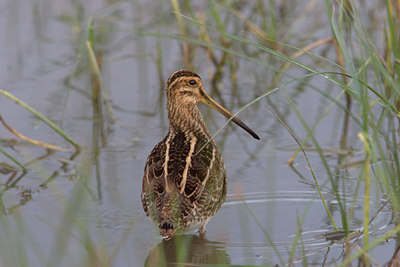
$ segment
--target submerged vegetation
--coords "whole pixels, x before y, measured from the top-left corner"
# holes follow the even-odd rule
[[[400,2],[395,0],[362,2],[353,0],[255,1],[160,1],[146,5],[138,1],[110,1],[96,9],[79,1],[36,1],[31,6],[37,32],[43,34],[41,26],[49,20],[57,21],[70,31],[68,60],[57,58],[57,63],[63,71],[62,85],[49,111],[42,110],[42,104],[31,103],[27,95],[16,95],[4,82],[0,91],[1,103],[2,127],[10,131],[10,137],[2,137],[0,145],[0,171],[2,179],[0,226],[0,266],[68,264],[72,254],[74,264],[96,266],[144,264],[158,266],[172,262],[191,262],[195,264],[250,264],[309,265],[386,264],[391,266],[399,263],[400,231]],[[249,158],[258,165],[269,165],[265,150],[272,148],[286,157],[293,187],[305,185],[315,193],[305,207],[292,217],[296,229],[285,246],[275,239],[267,223],[252,207],[242,193],[247,188],[233,188],[234,199],[240,203],[238,223],[241,237],[249,237],[254,230],[245,228],[251,219],[263,235],[262,243],[272,251],[260,256],[247,247],[257,247],[257,241],[241,247],[246,260],[228,254],[236,247],[223,248],[225,239],[206,241],[190,235],[157,244],[147,244],[151,251],[129,252],[142,247],[141,223],[147,222],[138,202],[131,206],[116,195],[133,194],[127,189],[121,193],[106,180],[118,175],[115,182],[123,184],[125,179],[136,179],[135,186],[140,184],[143,160],[119,173],[112,158],[105,168],[101,166],[110,154],[122,153],[120,160],[142,158],[139,142],[144,142],[148,132],[159,126],[145,124],[150,117],[165,128],[164,99],[164,77],[180,67],[208,74],[209,91],[222,105],[254,120],[264,134],[261,138],[269,147],[240,147]],[[32,120],[31,114],[50,127],[41,143],[26,133],[20,135],[9,115],[22,106],[28,110],[25,121]],[[40,247],[43,230],[36,232],[26,220],[26,215],[33,204],[47,206],[53,201],[59,204],[47,214],[61,208],[60,218],[47,217],[42,213],[33,217],[53,232],[46,248]],[[128,85],[136,88],[137,100],[130,100],[125,104],[116,103],[121,84],[114,85],[110,69],[121,74],[126,70],[117,65],[129,58],[137,71],[130,70]],[[101,205],[107,206],[107,200],[131,208],[111,245],[107,239],[116,232],[108,233]],[[322,247],[307,246],[307,219],[316,207],[324,212],[325,229],[315,229],[313,238],[326,240]],[[212,126],[222,151],[234,140],[224,141],[231,129],[213,121]],[[133,129],[127,130],[134,137],[115,138],[115,132],[132,122],[124,119],[125,114],[138,116]],[[59,133],[75,149],[54,153],[56,148],[47,143],[57,143],[57,147],[64,148],[63,141],[55,138],[49,131]],[[386,242],[390,242],[390,253],[375,254]],[[383,226],[376,222],[384,212],[391,221]],[[76,99],[84,99],[89,110],[75,107]],[[67,194],[62,193],[65,176],[72,185]],[[34,202],[49,190],[54,197]],[[268,139],[279,142],[286,135],[286,140],[274,145]],[[41,153],[40,147],[47,150],[44,157]],[[266,172],[261,180],[270,179]],[[247,177],[245,183],[250,183],[253,178]],[[56,16],[49,9],[58,10]],[[91,208],[100,214],[91,214]],[[133,43],[134,52],[128,47]],[[79,244],[79,249],[70,245]]]

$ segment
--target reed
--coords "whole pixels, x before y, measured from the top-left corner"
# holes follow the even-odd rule
[[[343,135],[340,142],[343,149],[349,149],[347,140],[349,124],[358,126],[358,136],[364,152],[363,162],[358,177],[359,181],[357,187],[363,183],[364,212],[363,235],[365,248],[371,249],[370,243],[379,244],[369,239],[370,221],[372,216],[370,204],[371,183],[384,185],[383,191],[375,194],[387,194],[395,212],[398,212],[399,198],[398,200],[399,180],[394,177],[399,177],[398,138],[397,124],[399,120],[399,66],[398,58],[400,46],[395,36],[399,36],[398,4],[392,1],[386,1],[387,16],[383,19],[387,20],[385,31],[386,43],[384,47],[377,47],[371,32],[362,25],[363,16],[358,9],[358,1],[339,1],[336,6],[326,1],[326,15],[329,19],[332,35],[328,40],[335,42],[333,48],[338,57],[336,63],[326,58],[321,58],[330,66],[323,69],[318,69],[311,65],[304,64],[295,53],[291,56],[240,36],[226,32],[220,25],[220,19],[212,15],[206,19],[201,19],[185,16],[183,11],[181,16],[196,27],[209,33],[203,35],[204,39],[187,36],[157,35],[159,37],[180,40],[191,43],[195,46],[202,46],[208,49],[216,49],[235,57],[239,57],[269,69],[277,73],[275,84],[283,77],[298,81],[299,77],[294,77],[289,74],[283,75],[292,65],[314,75],[320,76],[340,89],[338,96],[333,98],[325,92],[314,89],[331,102],[330,107],[337,106],[344,111]],[[343,184],[332,172],[332,168],[325,157],[324,152],[314,134],[315,129],[328,113],[329,108],[311,128],[307,123],[302,114],[298,112],[293,100],[286,94],[288,101],[306,130],[307,134],[306,139],[311,139],[324,165],[330,180],[331,187],[339,203],[343,229],[349,241],[352,206],[349,210],[341,196],[343,192]],[[217,5],[217,9],[228,8],[238,17],[246,21],[252,31],[271,43],[277,44],[281,48],[291,48],[309,57],[321,57],[310,51],[280,42],[276,37],[276,31],[255,27],[251,21],[245,20],[239,11],[228,5]],[[249,57],[245,51],[232,50],[227,44],[230,40],[278,58],[284,61],[282,69],[275,69],[255,57]],[[211,40],[209,36],[213,32],[223,36],[224,42],[217,39]],[[284,84],[278,84],[279,90],[285,92],[289,82]],[[268,96],[264,94],[250,103],[253,104]],[[211,2],[211,14],[215,14],[215,2]],[[345,105],[341,105],[341,97],[345,95]],[[355,109],[361,110],[359,115],[353,114]],[[363,261],[368,264],[369,258],[364,256]],[[271,19],[275,20],[274,14],[269,13]],[[347,256],[354,261],[355,256]],[[332,69],[337,69],[341,72],[333,72]],[[317,177],[314,184],[318,185]],[[306,74],[302,79],[308,79]],[[215,27],[209,26],[211,22]],[[260,14],[264,13],[261,8]],[[300,149],[302,145],[298,142]]]
[[[276,115],[271,117],[298,146],[287,160],[294,169],[296,162],[304,163],[305,168],[297,168],[293,176],[310,185],[316,195],[296,217],[297,229],[286,252],[282,253],[267,226],[241,196],[242,206],[249,217],[239,222],[241,230],[244,234],[249,220],[253,220],[271,247],[277,262],[281,265],[312,265],[311,254],[319,251],[307,251],[303,233],[311,204],[317,202],[326,215],[326,235],[336,235],[340,237],[325,247],[327,256],[338,244],[344,244],[341,266],[357,262],[367,265],[377,261],[370,252],[384,241],[400,235],[400,159],[399,155],[400,119],[400,5],[398,1],[372,2],[378,22],[374,24],[364,22],[370,18],[361,5],[361,1],[351,0],[333,1],[325,0],[321,10],[321,1],[310,0],[298,6],[289,1],[204,1],[200,4],[190,1],[171,0],[159,3],[171,13],[163,14],[142,27],[137,26],[138,18],[132,19],[132,27],[126,30],[126,20],[121,19],[124,8],[111,4],[91,14],[85,14],[85,8],[77,1],[71,1],[75,13],[64,19],[79,33],[74,44],[76,56],[72,72],[65,80],[67,89],[87,98],[93,107],[91,116],[93,139],[77,160],[74,155],[64,162],[77,164],[71,197],[67,200],[54,189],[55,199],[65,211],[57,224],[51,219],[38,218],[54,233],[52,249],[49,253],[40,248],[40,238],[25,223],[21,209],[29,200],[24,199],[20,204],[9,207],[3,197],[5,193],[21,184],[23,176],[30,171],[20,159],[10,154],[6,148],[0,147],[0,153],[23,170],[23,174],[0,194],[0,266],[29,266],[32,257],[43,266],[61,265],[69,262],[71,244],[78,244],[78,256],[72,261],[83,266],[112,266],[120,251],[130,250],[125,245],[137,229],[138,216],[134,216],[113,248],[108,247],[106,229],[101,227],[93,229],[89,222],[75,217],[79,212],[86,213],[92,202],[102,202],[101,161],[99,157],[108,143],[108,135],[117,124],[118,112],[108,94],[107,77],[103,72],[110,60],[122,60],[123,56],[111,59],[113,38],[110,30],[139,39],[138,43],[145,44],[144,37],[156,40],[155,50],[139,56],[149,57],[156,70],[151,75],[161,83],[157,101],[161,115],[163,109],[165,68],[172,69],[174,64],[194,69],[198,67],[207,71],[211,80],[212,92],[218,100],[229,102],[220,89],[221,85],[232,87],[230,104],[239,103],[235,115],[247,113],[250,108],[255,112]],[[7,91],[0,89],[0,94],[28,110],[80,151],[82,146],[42,113]],[[374,219],[382,213],[384,207],[392,211],[393,228],[376,233]],[[304,91],[316,96],[315,106],[319,110],[313,119],[298,104]],[[182,58],[170,63],[164,51],[164,40],[179,45]],[[318,130],[333,117],[332,132],[337,133],[330,147],[326,147],[326,137],[318,135]],[[182,239],[173,258],[185,263],[188,240]],[[51,187],[53,179],[61,173],[64,165],[49,175],[43,174],[41,188]],[[354,231],[354,213],[361,198],[363,213],[359,231]],[[241,101],[239,91],[245,89],[240,85],[257,84],[245,93],[253,97],[249,102]],[[213,137],[220,138],[230,120],[213,132]],[[168,265],[163,245],[157,252],[163,259],[156,264]],[[81,90],[74,87],[74,82],[83,77],[86,82]],[[322,25],[304,24],[310,18],[327,23]],[[275,104],[275,98],[285,102],[284,107]],[[65,97],[65,109],[71,98],[69,92]],[[143,63],[140,73],[145,73],[149,66]],[[385,259],[388,264],[397,258],[395,249],[392,259]],[[287,113],[296,118],[296,124],[289,120]],[[323,36],[313,34],[322,29]],[[103,216],[99,215],[94,218],[101,222]],[[338,149],[341,153],[327,153]],[[139,3],[128,3],[136,8]],[[327,85],[320,88],[317,82]],[[219,262],[216,266],[228,266]],[[354,151],[360,151],[356,158]],[[144,15],[140,23],[147,19]]]

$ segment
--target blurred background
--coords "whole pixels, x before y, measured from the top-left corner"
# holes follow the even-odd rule
[[[0,266],[21,266],[161,266],[171,262],[202,264],[271,265],[275,264],[330,265],[341,261],[367,243],[358,231],[356,238],[349,238],[350,230],[364,230],[368,218],[370,240],[379,240],[368,254],[373,263],[384,264],[396,256],[397,236],[382,243],[380,238],[396,226],[398,205],[391,198],[398,188],[395,181],[379,180],[383,176],[375,164],[369,171],[370,163],[389,164],[394,170],[385,176],[398,180],[396,100],[387,89],[396,84],[398,57],[390,55],[388,39],[393,30],[396,37],[396,3],[389,1],[327,1],[305,0],[288,1],[236,0],[213,1],[43,0],[0,0],[0,88],[39,112],[75,141],[69,142],[41,119],[5,94],[0,95],[0,114],[6,124],[28,138],[65,148],[60,151],[33,144],[0,125],[0,183],[2,187],[0,205]],[[169,243],[163,242],[142,210],[140,196],[144,165],[151,150],[168,132],[168,121],[165,106],[165,82],[171,73],[184,68],[194,71],[203,78],[205,91],[219,103],[239,117],[261,137],[261,141],[254,140],[243,130],[230,123],[224,127],[226,118],[199,103],[200,108],[212,135],[220,130],[215,138],[224,158],[228,175],[228,196],[226,202],[208,225],[205,240],[197,238],[198,233],[192,232]],[[367,156],[361,133],[368,133],[384,142],[381,148],[375,144],[376,156]],[[334,240],[324,234],[335,229],[348,237],[347,242]],[[309,164],[294,137],[298,138],[308,159]],[[320,194],[324,199],[332,217],[326,212]],[[394,70],[385,76],[377,70]],[[388,184],[394,185],[394,190],[383,189]],[[73,143],[80,145],[80,151],[76,151]],[[364,213],[366,202],[370,213]],[[372,89],[383,93],[378,97]]]

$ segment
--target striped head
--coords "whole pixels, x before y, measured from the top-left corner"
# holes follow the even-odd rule
[[[206,93],[203,88],[203,82],[199,75],[187,70],[179,70],[170,75],[166,85],[167,103],[167,108],[169,113],[183,113],[191,108],[199,102],[203,102],[212,108],[216,110],[251,134],[256,139],[261,139],[251,129],[240,120],[216,102],[209,96]],[[186,105],[189,108],[185,108]]]
[[[178,104],[195,104],[201,101],[205,93],[203,87],[203,83],[200,77],[195,73],[185,70],[178,70],[171,75],[168,80],[166,85],[167,95],[167,101],[175,104],[170,105],[173,106]]]

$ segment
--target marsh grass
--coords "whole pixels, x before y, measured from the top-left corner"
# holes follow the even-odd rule
[[[55,124],[46,117],[23,101],[10,93],[4,90],[0,90],[0,94],[1,94],[13,101],[17,104],[21,106],[26,109],[33,114],[50,127],[57,133],[60,135],[75,147],[76,150],[79,151],[80,147],[78,143],[66,133],[63,131]]]
[[[400,208],[399,114],[400,100],[400,3],[388,0],[384,3],[371,3],[381,16],[378,31],[384,31],[382,42],[378,44],[375,31],[365,26],[366,14],[358,1],[326,1],[323,16],[329,24],[324,26],[326,37],[310,38],[309,33],[297,34],[297,27],[312,14],[318,1],[308,1],[304,7],[291,9],[288,2],[256,1],[251,4],[232,1],[207,1],[200,9],[190,1],[170,0],[171,15],[177,20],[171,24],[175,33],[162,33],[145,28],[134,32],[128,31],[136,36],[157,38],[157,50],[153,59],[162,89],[164,80],[161,43],[164,39],[175,40],[181,47],[183,65],[193,70],[199,61],[208,66],[214,95],[223,101],[218,86],[228,72],[233,95],[237,94],[239,77],[246,77],[250,80],[254,77],[250,71],[240,67],[241,62],[254,65],[263,73],[264,87],[258,89],[252,101],[243,105],[235,115],[252,106],[263,107],[270,97],[280,93],[286,99],[287,107],[295,115],[303,130],[296,129],[274,110],[278,119],[299,146],[292,157],[287,159],[290,165],[300,157],[305,157],[309,169],[307,174],[313,177],[309,182],[315,186],[316,196],[297,217],[297,229],[291,245],[286,252],[281,252],[265,226],[243,199],[243,205],[261,230],[275,252],[277,260],[282,266],[300,263],[304,265],[313,264],[307,257],[316,251],[309,251],[303,241],[304,221],[308,214],[311,202],[320,200],[336,234],[344,237],[339,241],[333,241],[326,249],[325,263],[331,248],[341,242],[345,244],[345,252],[341,266],[357,261],[367,265],[376,261],[368,253],[386,240],[398,237],[400,230],[399,214]],[[85,27],[79,41],[74,69],[67,81],[70,90],[75,79],[86,74],[92,80],[89,89],[81,93],[92,100],[93,112],[93,137],[91,151],[82,156],[82,166],[78,172],[73,195],[69,200],[60,196],[57,200],[66,209],[58,225],[50,220],[43,222],[56,233],[49,256],[38,245],[38,239],[26,225],[18,212],[11,218],[0,215],[1,228],[0,241],[2,245],[0,263],[4,266],[29,266],[27,251],[31,249],[42,265],[47,266],[68,262],[69,244],[73,240],[80,245],[76,261],[86,266],[109,266],[123,247],[136,222],[134,216],[113,250],[107,248],[107,237],[102,228],[91,229],[88,222],[78,220],[73,214],[87,209],[90,201],[101,201],[101,183],[98,157],[101,150],[107,143],[107,133],[116,120],[102,75],[103,55],[112,38],[110,32],[94,25],[101,16],[92,16],[84,23],[82,6],[76,2],[77,15],[68,21],[72,24]],[[338,143],[345,156],[337,156],[337,164],[333,167],[316,131],[334,109],[340,110],[342,116],[340,137]],[[312,91],[320,96],[327,104],[313,123],[297,107],[295,89]],[[393,228],[374,235],[372,219],[380,213],[385,205],[390,206],[394,219]],[[80,145],[47,118],[7,92],[0,89],[0,93],[29,110],[79,150]],[[351,228],[356,201],[361,195],[363,200],[363,243],[359,242]],[[352,154],[355,147],[363,152],[353,193],[347,189],[348,169],[354,164]],[[338,204],[341,218],[336,222],[331,214],[331,206],[324,202],[324,188],[329,188]],[[321,181],[318,172],[314,172],[314,163],[308,157],[309,142],[317,154],[325,172],[326,181]],[[177,244],[177,248],[171,258],[185,263],[187,247]],[[27,172],[24,164],[0,147],[0,152]],[[315,78],[321,79],[331,87],[331,91],[326,91],[312,84]],[[350,129],[356,129],[359,144],[349,144]],[[163,246],[157,250],[163,260],[156,264],[169,265]],[[1,199],[2,212],[7,213],[6,206]],[[349,204],[345,194],[354,194]],[[214,135],[221,134],[228,121]],[[160,91],[159,102],[163,102],[163,91]],[[95,182],[90,182],[90,176],[96,176]],[[244,229],[247,224],[244,220],[240,225]],[[384,205],[379,202],[380,198],[386,199]],[[392,259],[397,258],[395,249]],[[157,27],[162,27],[162,22],[158,22]],[[242,5],[250,5],[245,10]],[[227,266],[223,262],[217,266]],[[91,191],[94,186],[98,192]],[[375,208],[370,206],[374,200]]]
[[[329,42],[333,43],[332,48],[336,55],[337,62],[310,52],[314,45],[309,44],[305,50],[281,41],[276,37],[276,17],[274,4],[270,2],[269,11],[271,22],[269,28],[255,26],[254,22],[243,14],[232,5],[210,2],[210,14],[207,20],[202,16],[186,16],[173,0],[175,13],[181,15],[178,19],[179,25],[183,25],[182,17],[204,32],[198,37],[191,37],[181,31],[181,36],[157,35],[160,37],[181,40],[206,49],[218,50],[268,68],[276,73],[274,85],[285,93],[290,82],[280,85],[281,78],[285,76],[295,80],[306,79],[308,73],[303,78],[286,75],[286,70],[294,66],[314,75],[319,75],[338,87],[339,94],[333,98],[325,92],[316,90],[331,102],[330,106],[315,124],[310,128],[303,116],[296,108],[295,102],[286,94],[287,100],[308,134],[302,143],[303,144],[310,138],[325,167],[333,191],[340,206],[342,226],[347,242],[349,242],[351,215],[356,198],[355,196],[350,209],[346,208],[346,201],[340,196],[346,190],[340,180],[340,171],[331,168],[314,132],[316,128],[333,106],[339,106],[343,111],[343,129],[340,143],[342,149],[350,149],[347,140],[349,124],[358,125],[358,137],[361,142],[364,153],[362,167],[359,172],[356,190],[363,184],[362,193],[364,201],[363,246],[356,254],[346,254],[344,265],[364,254],[362,262],[368,265],[371,259],[367,254],[381,240],[398,233],[397,227],[370,241],[370,219],[373,215],[370,207],[371,183],[376,183],[381,191],[373,193],[388,196],[396,219],[399,209],[399,160],[398,156],[399,114],[399,87],[400,67],[399,60],[400,46],[398,36],[400,35],[399,4],[395,1],[386,1],[385,5],[376,4],[380,10],[386,8],[387,14],[381,25],[385,33],[383,45],[374,42],[373,32],[366,28],[363,22],[366,18],[360,9],[360,3],[356,1],[339,1],[333,5],[330,1],[326,1],[326,14],[330,23],[332,36],[328,37],[314,46],[323,45]],[[225,31],[221,24],[221,19],[216,10],[228,10],[246,23],[252,34],[262,39],[260,43]],[[254,57],[249,57],[245,50],[232,49],[226,44],[232,41],[253,48],[263,53],[267,53],[284,61],[280,69],[275,69]],[[318,69],[297,59],[304,54],[309,57],[316,57],[326,62],[332,68]],[[297,52],[288,57],[285,48],[295,49]],[[261,7],[258,14],[251,14],[258,16],[267,13]],[[221,38],[210,39],[211,34],[222,35]],[[317,189],[322,196],[317,180],[313,174]],[[263,95],[249,104],[255,103],[268,95]],[[222,66],[214,64],[218,73]],[[278,50],[271,49],[268,45],[281,48]],[[359,115],[354,114],[354,110],[359,110]],[[339,158],[339,164],[343,164],[343,159]],[[336,68],[341,72],[331,72]],[[297,247],[295,239],[292,247]],[[332,219],[332,224],[337,228]],[[282,264],[282,259],[277,252]]]

